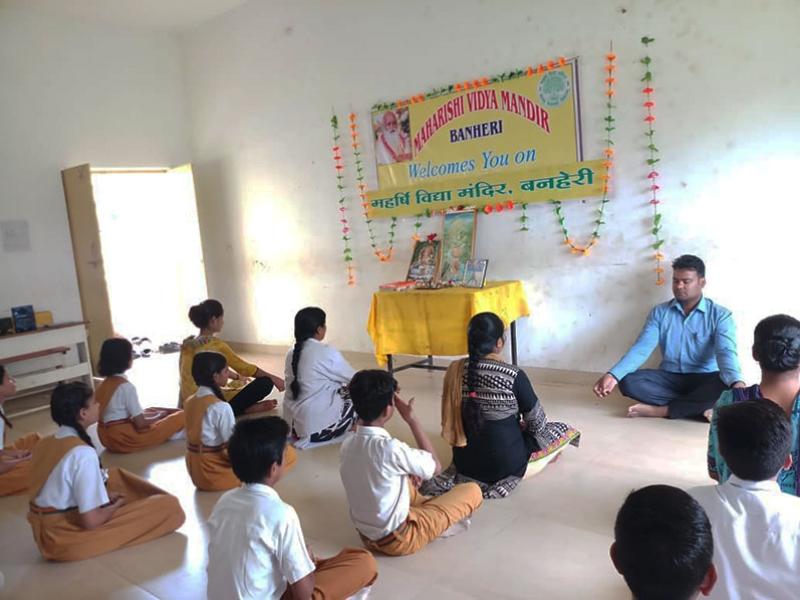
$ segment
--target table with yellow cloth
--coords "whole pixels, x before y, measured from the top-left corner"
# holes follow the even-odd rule
[[[482,312],[494,312],[511,328],[512,363],[516,364],[516,319],[531,314],[521,281],[488,282],[483,288],[454,287],[434,290],[390,291],[378,291],[373,294],[367,329],[373,343],[378,364],[384,366],[388,365],[390,372],[424,364],[432,368],[432,355],[447,356],[459,356],[467,354],[467,328],[471,317]],[[392,356],[397,354],[428,356],[426,360],[393,369]]]

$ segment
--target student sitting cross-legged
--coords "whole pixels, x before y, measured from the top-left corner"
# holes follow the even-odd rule
[[[287,355],[285,372],[286,392],[283,405],[285,418],[290,425],[293,436],[293,445],[298,448],[306,448],[324,444],[340,442],[350,431],[356,418],[346,387],[355,372],[337,349],[322,343],[327,333],[326,313],[318,307],[306,307],[297,312],[294,322],[295,344]]]
[[[23,493],[28,487],[29,473],[31,462],[32,451],[42,438],[36,433],[30,433],[20,438],[13,444],[6,446],[4,444],[6,426],[12,428],[11,424],[4,412],[2,406],[8,396],[13,395],[16,391],[16,383],[2,364],[0,366],[0,496]]]
[[[246,362],[233,351],[228,344],[215,336],[221,332],[224,325],[224,308],[218,300],[208,299],[191,307],[188,315],[191,322],[200,330],[198,335],[189,337],[182,342],[179,358],[180,385],[178,406],[182,408],[188,397],[197,392],[197,385],[192,376],[192,364],[194,355],[203,351],[214,351],[224,355],[230,368],[228,375],[233,384],[226,381],[220,385],[225,400],[230,403],[235,416],[271,411],[277,406],[277,401],[265,397],[275,388],[279,391],[284,391],[284,380],[265,371],[253,364]],[[252,381],[245,383],[252,376]]]
[[[418,493],[416,484],[437,474],[442,469],[432,445],[413,411],[413,398],[405,403],[397,393],[397,383],[389,372],[379,370],[366,370],[356,373],[350,383],[349,389],[358,419],[356,433],[342,443],[340,474],[348,498],[351,518],[367,549],[390,555],[405,555],[415,553],[444,533],[453,533],[469,525],[468,517],[483,503],[481,488],[474,483],[460,484],[438,497],[430,498]],[[395,409],[409,426],[420,449],[415,449],[392,437],[385,428]]]
[[[177,498],[124,469],[113,468],[103,471],[86,428],[97,422],[99,407],[90,388],[82,383],[60,384],[53,392],[50,405],[52,418],[59,427],[55,434],[42,439],[34,450],[30,471],[30,510],[28,517],[36,544],[45,558],[60,561],[82,560],[120,548],[146,542],[175,531],[186,520]]]
[[[720,580],[711,597],[781,600],[797,599],[800,580],[800,498],[782,492],[776,480],[782,470],[791,467],[792,426],[783,409],[773,402],[756,399],[718,408],[715,417],[720,452],[731,472],[730,478],[722,484],[689,489],[689,493],[703,506],[710,520],[715,538],[714,561]]]
[[[239,486],[239,482],[232,470],[228,455],[228,442],[233,432],[235,424],[234,412],[230,404],[226,402],[221,388],[228,379],[229,372],[225,355],[216,352],[204,351],[195,354],[192,360],[192,375],[197,387],[197,392],[185,401],[187,449],[186,461],[187,469],[193,482],[198,489],[204,491],[219,491],[231,489]],[[287,453],[287,468],[291,467],[297,458],[294,449]]]
[[[98,424],[98,437],[107,450],[118,453],[131,453],[146,449],[183,436],[182,432],[185,422],[182,409],[160,408],[153,407],[143,410],[139,402],[136,388],[126,377],[124,373],[131,368],[133,359],[133,347],[129,340],[122,338],[112,338],[105,340],[101,348],[98,369],[99,374],[106,377],[97,388],[95,396],[100,408],[100,418]]]
[[[693,600],[711,593],[717,578],[713,563],[714,541],[709,520],[700,504],[684,491],[668,485],[651,485],[632,492],[619,510],[614,527],[615,540],[610,549],[611,559],[616,569],[624,578],[635,600]]]
[[[233,470],[244,485],[223,495],[215,507],[209,520],[208,598],[212,600],[289,598],[293,600],[365,598],[377,576],[377,565],[372,555],[366,550],[347,548],[330,559],[315,560],[306,547],[298,516],[294,509],[280,498],[273,486],[283,477],[289,425],[277,416],[261,419],[244,421],[237,424],[229,444],[229,455]]]

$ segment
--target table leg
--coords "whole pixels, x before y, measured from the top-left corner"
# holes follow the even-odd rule
[[[427,358],[427,363],[431,368],[433,365],[433,359],[432,355],[428,355]],[[429,368],[428,370],[430,370]]]
[[[510,325],[511,344],[512,364],[517,365],[517,351],[516,328],[516,321],[512,321]]]
[[[387,354],[387,369],[390,374],[393,374],[394,371],[393,366],[393,359],[391,354]]]

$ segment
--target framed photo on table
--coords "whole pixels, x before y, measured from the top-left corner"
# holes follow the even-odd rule
[[[446,213],[444,217],[440,280],[444,283],[451,281],[458,284],[463,282],[467,260],[471,259],[473,255],[477,224],[477,213],[473,210]]]
[[[465,287],[472,288],[483,288],[485,283],[489,259],[471,259],[466,262],[463,284]]]
[[[415,243],[406,279],[410,281],[415,281],[430,285],[436,281],[440,263],[441,255],[441,240],[423,240]]]

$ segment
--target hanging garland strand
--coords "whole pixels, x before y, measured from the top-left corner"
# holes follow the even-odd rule
[[[397,217],[392,216],[388,236],[388,245],[385,251],[378,248],[373,227],[373,221],[368,215],[367,210],[369,206],[366,193],[367,191],[365,182],[363,162],[361,158],[362,153],[360,149],[361,147],[356,119],[356,115],[351,112],[349,116],[351,135],[351,144],[355,160],[357,184],[364,218],[367,225],[370,242],[373,252],[380,262],[386,262],[390,261],[393,255],[393,248],[395,235],[397,224]]]
[[[347,209],[347,196],[345,190],[343,171],[344,167],[340,143],[340,137],[338,119],[334,112],[330,122],[333,134],[333,145],[332,149],[339,196],[338,204],[339,220],[341,225],[342,235],[342,239],[344,243],[343,258],[346,266],[347,274],[347,285],[354,286],[356,282],[353,261],[352,250],[350,244],[351,238],[350,233],[351,231],[346,213]]]
[[[655,251],[654,258],[656,264],[655,271],[657,275],[655,284],[659,286],[665,284],[663,262],[665,258],[661,250],[664,244],[664,240],[661,234],[662,226],[662,215],[660,208],[661,201],[659,194],[660,187],[658,183],[659,174],[655,167],[659,161],[659,150],[654,143],[654,130],[653,125],[655,118],[653,109],[655,105],[653,98],[654,90],[652,82],[653,78],[650,68],[651,58],[647,53],[648,46],[655,39],[645,36],[640,39],[646,49],[646,55],[639,61],[645,66],[645,73],[641,80],[645,85],[643,92],[645,100],[643,105],[646,110],[644,120],[647,125],[646,135],[648,139],[648,157],[646,161],[649,171],[646,177],[649,181],[648,186],[653,213],[651,233],[655,239],[651,247]]]
[[[414,234],[412,235],[411,240],[416,243],[416,242],[421,241],[420,230],[422,226],[422,220],[423,213],[415,215]]]
[[[529,231],[529,228],[527,224],[529,219],[527,215],[527,203],[523,202],[520,206],[521,206],[522,214],[519,218],[520,226],[519,231]]]
[[[605,136],[605,148],[603,152],[605,159],[603,163],[603,174],[599,177],[603,180],[602,197],[597,212],[597,217],[589,241],[583,246],[576,244],[568,231],[561,201],[551,200],[561,231],[564,242],[570,249],[571,253],[587,257],[600,238],[600,228],[605,224],[604,215],[606,205],[609,201],[610,183],[614,157],[612,133],[615,129],[614,105],[612,101],[616,93],[614,86],[616,79],[614,75],[616,56],[613,51],[613,44],[611,44],[609,53],[605,54],[606,62],[604,69],[606,76],[604,80],[606,88],[604,93],[606,97]]]

